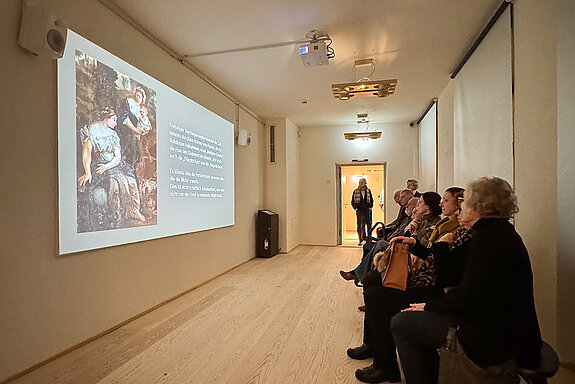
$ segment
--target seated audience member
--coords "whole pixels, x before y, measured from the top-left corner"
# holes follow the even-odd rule
[[[400,189],[398,189],[394,191],[393,195],[393,199],[396,204],[398,204],[401,208],[400,198],[400,194],[402,190]],[[399,213],[401,212],[398,212],[398,216],[399,218]],[[397,218],[396,219],[397,221]]]
[[[397,218],[391,223],[385,226],[385,234],[390,233],[396,231],[400,223],[404,221],[406,216],[405,208],[410,199],[413,197],[413,193],[409,189],[404,189],[399,192],[399,198],[397,202],[400,206]],[[395,201],[395,194],[394,199]]]
[[[385,239],[389,241],[391,238],[405,234],[407,227],[411,221],[415,219],[414,211],[420,198],[412,197],[408,202],[405,208],[407,214],[403,220],[399,224],[396,230],[385,235]]]
[[[406,182],[406,188],[411,190],[413,193],[414,197],[421,197],[421,193],[417,190],[418,188],[418,181],[414,179],[408,179]]]
[[[409,230],[413,237],[415,237],[417,241],[423,244],[427,244],[431,235],[435,229],[435,225],[441,220],[440,216],[442,209],[440,205],[441,201],[441,196],[434,192],[424,192],[421,197],[415,209],[415,219],[407,226],[406,230]]]
[[[373,383],[385,381],[394,382],[400,382],[400,376],[391,331],[389,326],[391,318],[401,310],[408,307],[410,303],[419,298],[429,299],[437,296],[443,292],[444,284],[456,281],[461,274],[461,260],[465,263],[468,241],[471,235],[465,230],[457,230],[455,234],[447,231],[439,240],[435,235],[438,231],[438,225],[433,232],[433,241],[430,240],[430,248],[422,246],[422,257],[431,263],[435,260],[444,260],[436,270],[443,278],[435,283],[435,267],[420,268],[415,274],[409,274],[407,290],[403,291],[381,286],[381,276],[376,276],[376,272],[370,272],[366,278],[364,293],[366,312],[364,323],[364,336],[363,345],[348,349],[348,356],[357,359],[364,359],[368,357],[375,357],[372,365],[356,371],[356,376],[360,381]],[[453,219],[457,220],[456,215],[458,208],[456,201],[452,203],[453,193],[461,195],[462,189],[449,188],[446,192],[442,201],[443,212]],[[392,242],[402,242],[421,245],[410,237],[392,238]],[[459,226],[451,226],[452,230],[456,230]]]
[[[509,220],[518,210],[516,196],[510,185],[506,181],[496,177],[490,178],[483,177],[469,184],[465,193],[460,218],[472,224],[474,235],[470,242],[467,264],[458,285],[445,294],[429,301],[421,300],[395,316],[391,322],[393,337],[397,347],[407,384],[435,384],[438,380],[439,357],[437,350],[445,341],[449,327],[458,327],[457,336],[469,358],[483,368],[502,364],[515,359],[519,365],[529,368],[534,367],[539,358],[542,342],[534,304],[532,274],[528,253],[521,238]]]
[[[347,272],[340,270],[340,275],[346,280],[353,280],[357,283],[362,282],[365,275],[371,268],[373,258],[376,253],[384,250],[388,247],[389,243],[386,239],[380,239],[370,251],[364,254],[360,263],[355,269]],[[405,233],[405,228],[407,224],[413,221],[411,217],[414,213],[415,208],[419,199],[415,198],[411,198],[406,205],[406,218],[401,222],[401,226],[396,229],[396,231],[403,227],[401,234]],[[409,193],[401,195],[404,196],[410,195]],[[423,212],[419,215],[423,216]]]
[[[440,205],[444,218],[437,223],[434,230],[430,236],[428,244],[422,244],[428,247],[437,241],[442,236],[447,233],[453,232],[461,226],[458,220],[457,213],[460,209],[459,199],[463,198],[464,189],[459,187],[450,187],[443,194]]]
[[[432,245],[442,236],[447,233],[452,232],[461,227],[455,213],[459,210],[460,206],[458,199],[463,197],[464,188],[452,187],[446,190],[441,200],[440,206],[441,208],[441,212],[445,217],[436,223],[428,233],[430,237],[427,239],[422,236],[418,239],[414,238],[405,238],[410,246],[416,245],[427,250]],[[414,261],[412,272],[416,270],[426,262],[426,256],[424,253],[420,252],[417,256],[420,258]],[[433,260],[428,260],[427,262],[431,265]]]
[[[440,206],[441,197],[436,192],[425,192],[418,201],[413,214],[415,217],[409,224],[406,229],[411,234],[419,241],[425,243],[427,242],[433,230],[433,226],[440,220],[441,207]],[[384,251],[389,245],[388,241],[382,239],[376,243],[372,250],[363,257],[359,265],[353,270],[349,272],[340,271],[341,276],[347,280],[352,280],[363,283],[365,276],[371,269],[374,256],[378,252]],[[402,196],[410,195],[408,193],[403,193],[407,190],[403,190]]]

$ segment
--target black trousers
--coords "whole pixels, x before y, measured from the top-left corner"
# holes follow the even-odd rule
[[[360,209],[356,210],[357,230],[359,242],[367,240],[372,223],[372,210],[368,208],[369,209]]]
[[[445,342],[449,327],[455,326],[461,322],[457,317],[423,311],[398,313],[391,321],[391,328],[394,340],[396,344],[407,384],[437,384],[439,371],[439,355],[437,351]]]
[[[364,280],[364,298],[366,309],[364,323],[364,343],[370,347],[374,358],[374,365],[384,369],[390,372],[394,372],[398,370],[398,365],[396,357],[396,346],[393,339],[390,326],[391,319],[403,309],[407,308],[411,303],[426,302],[439,294],[439,290],[433,286],[421,287],[412,287],[408,288],[404,291],[383,286],[381,282],[381,275],[377,272],[371,271],[366,276]]]

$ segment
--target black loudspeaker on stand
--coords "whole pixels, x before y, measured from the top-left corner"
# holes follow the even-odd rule
[[[279,218],[278,214],[268,210],[258,210],[256,225],[256,256],[269,258],[275,256],[279,251],[279,244],[278,240],[279,230]]]

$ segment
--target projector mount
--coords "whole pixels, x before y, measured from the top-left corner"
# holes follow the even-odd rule
[[[311,30],[305,34],[306,39],[270,44],[255,46],[241,48],[237,48],[193,54],[187,54],[182,57],[181,61],[192,58],[216,55],[222,54],[242,52],[260,50],[292,45],[317,43],[324,42],[329,42],[326,46],[328,58],[335,58],[335,51],[330,47],[332,40],[326,32],[315,30]]]

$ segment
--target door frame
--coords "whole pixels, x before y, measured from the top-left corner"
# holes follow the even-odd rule
[[[335,163],[336,171],[336,175],[337,181],[336,185],[337,229],[337,245],[342,245],[342,206],[341,202],[342,194],[341,167],[357,166],[372,166],[370,165],[379,166],[379,165],[383,166],[384,177],[383,177],[384,199],[385,202],[385,195],[387,195],[387,162],[362,162],[340,163]],[[387,205],[384,205],[384,214],[386,218]]]

